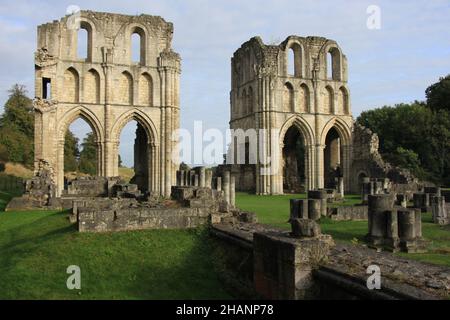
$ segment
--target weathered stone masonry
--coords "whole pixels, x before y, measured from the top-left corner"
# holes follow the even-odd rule
[[[258,194],[267,194],[298,193],[313,189],[330,188],[338,189],[341,194],[345,192],[359,193],[363,177],[387,178],[407,189],[415,189],[414,178],[407,171],[399,169],[383,161],[378,151],[378,136],[367,129],[355,124],[351,113],[350,92],[348,86],[348,70],[347,59],[339,45],[335,41],[321,37],[309,37],[289,36],[286,40],[277,45],[264,44],[260,37],[254,37],[244,43],[234,54],[231,60],[232,73],[230,98],[231,104],[230,129],[244,131],[240,139],[234,137],[232,146],[229,151],[228,160],[232,162],[232,172],[236,178],[237,190],[254,191]],[[252,135],[247,133],[249,129],[256,129],[257,142],[252,144]],[[269,174],[264,172],[269,166],[276,169]],[[241,161],[245,153],[245,162]]]
[[[351,151],[351,135],[353,121],[350,110],[349,91],[347,84],[347,59],[335,41],[319,37],[305,37],[291,36],[279,45],[265,45],[259,37],[254,37],[242,45],[234,54],[232,61],[231,119],[230,129],[265,129],[264,140],[259,140],[256,149],[258,153],[257,163],[252,170],[244,166],[238,166],[233,169],[244,174],[237,174],[237,186],[241,189],[254,189],[257,194],[282,194],[284,189],[296,189],[298,182],[292,181],[288,183],[287,179],[297,174],[296,162],[301,160],[294,157],[284,144],[285,139],[292,132],[300,138],[304,146],[304,190],[324,188],[329,169],[339,164],[346,180],[344,186],[349,187],[349,178]],[[278,171],[271,175],[261,175],[263,157],[274,154],[281,162]],[[275,150],[271,150],[270,137],[276,131],[280,133]],[[294,70],[292,74],[288,69],[288,56],[291,49],[294,54]],[[235,141],[235,152],[248,148],[245,141]],[[327,52],[332,55],[332,65],[327,67]],[[332,69],[331,78],[327,74],[327,70]]]
[[[175,178],[176,164],[171,160],[176,143],[172,139],[172,131],[179,127],[179,94],[180,56],[171,49],[173,25],[160,17],[145,15],[134,16],[86,11],[81,11],[78,15],[66,17],[38,27],[37,51],[35,57],[35,156],[36,170],[40,160],[46,160],[55,171],[56,193],[60,195],[64,185],[64,136],[71,123],[78,118],[83,118],[91,127],[97,143],[97,175],[105,177],[118,176],[118,148],[121,129],[134,118],[138,123],[135,153],[136,182],[142,190],[169,197]],[[88,32],[87,58],[83,59],[77,56],[78,31],[81,27]],[[139,62],[133,62],[131,40],[133,34],[138,34],[141,40]]]

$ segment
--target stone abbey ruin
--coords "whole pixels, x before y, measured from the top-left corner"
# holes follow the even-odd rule
[[[182,58],[171,49],[173,25],[160,17],[146,15],[134,16],[86,11],[81,11],[75,19],[72,15],[38,27],[38,45],[35,57],[35,176],[26,183],[25,194],[9,203],[7,210],[40,208],[69,210],[69,219],[82,232],[96,232],[172,228],[192,228],[208,224],[211,235],[221,242],[227,254],[228,284],[238,292],[251,292],[258,297],[270,299],[362,298],[371,299],[434,299],[448,296],[450,289],[450,269],[396,257],[389,252],[421,252],[427,240],[422,237],[421,214],[432,211],[434,222],[443,225],[450,224],[450,192],[419,181],[409,173],[384,161],[378,151],[378,136],[369,130],[355,124],[351,112],[347,59],[337,42],[325,38],[291,36],[278,45],[267,45],[258,37],[251,38],[235,52],[231,61],[231,129],[246,131],[253,129],[267,136],[252,145],[248,136],[233,141],[229,151],[234,156],[243,151],[245,163],[225,162],[216,168],[179,166],[175,158],[177,143],[171,133],[180,127],[179,82]],[[82,118],[92,127],[97,147],[97,176],[69,181],[64,177],[64,138],[69,125],[78,118]],[[259,224],[254,213],[243,211],[236,207],[235,191],[247,191],[259,194],[307,193],[307,199],[291,199],[290,232]],[[323,217],[339,220],[367,220],[367,246],[335,243],[331,236],[322,234],[318,220]],[[121,180],[118,170],[118,147],[121,130],[131,119],[138,122],[134,149],[135,175],[130,183]],[[379,266],[384,276],[381,290],[368,290],[366,284],[366,268],[371,265]],[[87,59],[77,57],[77,33],[80,28],[88,31]],[[341,202],[347,192],[361,194],[363,201],[359,205],[330,207],[330,203]],[[135,33],[140,37],[140,61],[133,62],[131,56],[131,38]],[[273,174],[262,174],[269,154],[281,160]],[[269,137],[274,131],[277,139],[272,144]]]
[[[70,124],[79,117],[85,119],[95,135],[97,147],[97,174],[102,177],[118,177],[118,144],[121,131],[126,124],[133,119],[137,121],[139,125],[136,133],[135,158],[136,175],[134,179],[140,190],[170,196],[170,188],[174,184],[176,167],[171,158],[175,142],[171,138],[171,133],[179,127],[179,92],[180,56],[171,49],[173,26],[159,17],[147,16],[130,16],[92,12],[83,12],[77,17],[67,16],[59,21],[38,26],[37,52],[35,58],[36,112],[35,133],[35,157],[36,165],[44,159],[55,171],[56,196],[61,195],[64,189],[64,136]],[[87,59],[77,58],[77,39],[79,27],[88,32]],[[133,63],[131,53],[131,38],[132,34],[138,34],[141,41],[140,63]]]

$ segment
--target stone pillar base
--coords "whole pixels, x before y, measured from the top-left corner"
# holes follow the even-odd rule
[[[254,261],[254,280],[256,292],[264,299],[282,299],[297,300],[314,299],[316,295],[316,287],[313,280],[312,272],[320,262],[326,259],[332,246],[334,246],[334,242],[330,235],[320,235],[316,237],[306,238],[294,238],[289,236],[289,233],[273,232],[269,232],[254,233],[253,247]]]

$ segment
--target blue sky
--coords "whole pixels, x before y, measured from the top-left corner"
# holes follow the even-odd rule
[[[0,3],[0,106],[4,104],[7,97],[7,90],[15,83],[25,84],[33,97],[33,55],[36,48],[36,25],[63,17],[69,5],[77,5],[82,9],[132,14],[145,14],[159,15],[175,24],[173,47],[182,56],[181,97],[181,126],[191,130],[194,120],[204,120],[204,128],[217,128],[224,131],[228,128],[229,113],[230,59],[234,51],[244,42],[257,34],[267,43],[280,42],[293,33],[302,36],[315,35],[337,40],[348,59],[352,109],[354,116],[365,110],[386,105],[424,99],[424,90],[429,85],[450,72],[450,0],[409,1],[317,0],[245,0],[172,0],[158,1],[154,0],[60,1],[41,0],[35,1],[16,0]],[[125,163],[130,165],[132,161],[132,143],[134,134],[132,126],[127,126],[122,135],[121,154]],[[381,30],[369,30],[366,25],[368,15],[365,11],[369,5],[378,5],[381,10]],[[77,122],[71,128],[80,137],[86,132],[87,126]]]

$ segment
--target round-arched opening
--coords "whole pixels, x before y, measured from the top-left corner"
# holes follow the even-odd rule
[[[328,50],[328,51],[326,55],[326,75],[327,79],[340,81],[341,79],[341,61],[340,52],[338,48],[337,47],[333,47]]]
[[[287,52],[287,66],[286,64],[287,71],[287,75],[290,76],[301,77],[303,76],[302,67],[302,48],[300,44],[298,43],[292,43],[288,49]]]
[[[300,131],[295,126],[291,126],[287,131],[284,137],[283,143],[284,142],[282,154],[283,156],[283,189],[284,193],[300,193],[305,191],[305,183],[306,179],[305,172],[305,161],[306,155],[305,150],[304,139]]]
[[[85,21],[81,21],[80,24],[80,28],[78,29],[77,36],[77,58],[83,60],[88,61],[92,61],[92,27],[89,23]]]
[[[137,63],[135,64],[145,65],[146,49],[145,32],[139,27],[137,27],[132,30],[130,42],[131,42],[130,52],[131,63]]]

